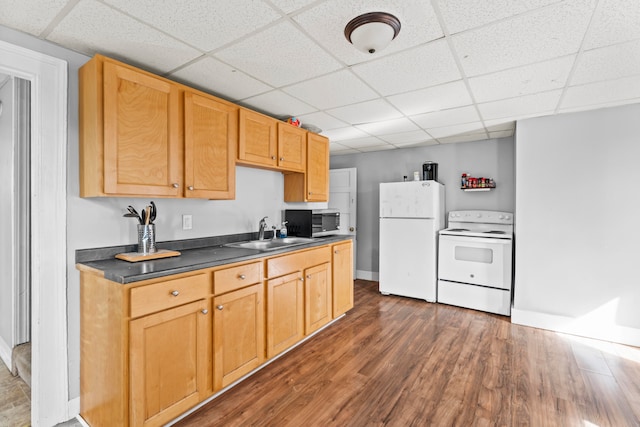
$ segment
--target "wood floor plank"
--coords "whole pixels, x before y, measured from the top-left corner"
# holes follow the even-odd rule
[[[382,296],[377,292],[377,282],[355,281],[355,307],[342,319],[176,424],[180,426],[393,426],[544,426],[585,426],[586,421],[598,426],[640,426],[640,349],[612,347],[605,353],[552,332],[511,324],[509,318],[456,307],[393,296]],[[609,375],[603,375],[605,364]]]

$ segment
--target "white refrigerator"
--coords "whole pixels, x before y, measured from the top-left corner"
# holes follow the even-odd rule
[[[385,295],[391,294],[421,299],[431,302],[436,302],[437,276],[437,245],[438,231],[444,228],[445,215],[444,196],[444,186],[436,181],[412,181],[408,182],[380,183],[379,291]]]

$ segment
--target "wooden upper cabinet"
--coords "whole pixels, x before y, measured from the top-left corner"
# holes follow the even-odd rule
[[[179,91],[177,87],[163,80],[138,71],[109,62],[104,62],[104,192],[109,195],[132,195],[179,196],[181,189],[175,185],[181,182],[180,175],[182,168],[180,140]]]
[[[277,140],[277,123],[275,119],[240,107],[239,115],[238,161],[245,164],[272,168],[276,168],[278,164],[277,155],[278,155]]]
[[[278,165],[282,170],[303,172],[305,171],[306,163],[307,131],[303,129],[295,127],[287,123],[282,122],[278,122]]]
[[[238,132],[238,107],[218,101],[214,98],[186,91],[184,95],[184,173],[185,197],[191,197],[215,199],[235,199],[235,148],[237,144]]]
[[[306,156],[306,171],[304,174],[300,173],[294,173],[285,175],[284,190],[284,198],[286,202],[328,202],[329,192],[329,139],[319,134],[307,133]]]

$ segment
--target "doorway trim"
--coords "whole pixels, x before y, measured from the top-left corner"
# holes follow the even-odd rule
[[[66,215],[67,191],[66,185],[67,127],[67,65],[66,61],[8,43],[0,40],[0,71],[31,81],[31,248],[32,309],[31,320],[32,360],[31,417],[33,426],[53,425],[68,420],[67,304]]]

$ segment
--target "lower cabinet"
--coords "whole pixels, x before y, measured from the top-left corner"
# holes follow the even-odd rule
[[[267,280],[267,357],[271,358],[290,347],[304,337],[304,311],[303,288],[303,278],[301,272],[296,272],[284,276]]]
[[[81,308],[80,413],[90,426],[159,426],[165,424],[263,364],[267,358],[275,357],[353,306],[352,247],[350,241],[295,251],[284,254],[124,285],[105,279],[101,273],[79,264]]]
[[[309,334],[321,328],[332,320],[332,309],[331,278],[330,263],[325,263],[320,265],[305,269],[304,273],[305,277],[305,333]]]
[[[333,317],[335,318],[353,308],[354,304],[353,259],[353,249],[352,240],[347,241],[332,245],[332,275]]]
[[[207,381],[207,366],[209,362],[206,351],[207,345],[210,318],[208,304],[204,299],[130,321],[130,348],[131,426],[159,426],[164,424],[194,406],[205,397]]]
[[[214,388],[218,390],[230,384],[261,365],[265,361],[264,339],[265,335],[264,322],[264,308],[262,302],[264,290],[263,284],[260,283],[214,297],[214,321],[213,325],[214,357]]]

